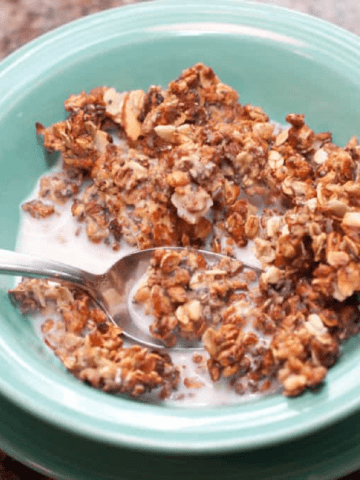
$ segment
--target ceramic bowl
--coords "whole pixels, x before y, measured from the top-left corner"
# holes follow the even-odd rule
[[[351,136],[360,132],[360,39],[330,24],[295,12],[251,2],[228,0],[183,0],[146,2],[111,10],[75,21],[37,39],[6,58],[0,66],[0,248],[15,248],[19,218],[19,205],[32,190],[37,178],[48,169],[48,159],[35,133],[35,121],[48,125],[65,118],[63,102],[70,94],[101,85],[113,86],[120,90],[147,88],[152,84],[166,84],[184,69],[200,61],[212,67],[223,82],[239,90],[241,102],[259,105],[275,120],[283,123],[288,112],[305,113],[308,124],[317,131],[332,131],[335,142],[344,145]],[[21,317],[9,303],[6,292],[13,280],[0,275],[1,300],[0,305],[0,447],[33,468],[59,479],[195,478],[288,479],[333,478],[359,466],[360,350],[357,337],[346,343],[341,360],[332,368],[322,389],[316,393],[308,392],[293,400],[276,395],[255,402],[220,408],[185,409],[147,405],[101,393],[77,381],[61,367],[51,353],[45,349],[31,322]]]

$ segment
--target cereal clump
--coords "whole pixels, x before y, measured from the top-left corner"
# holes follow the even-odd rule
[[[74,376],[87,383],[106,392],[121,393],[136,397],[156,389],[162,398],[167,397],[178,383],[179,373],[168,354],[147,349],[138,345],[124,348],[121,328],[111,323],[102,310],[97,309],[88,295],[75,289],[53,284],[46,280],[28,279],[23,281],[10,292],[11,297],[19,304],[23,313],[32,314],[39,312],[47,318],[42,325],[42,330],[46,344],[53,349],[64,365]]]
[[[103,87],[71,96],[65,103],[68,119],[48,127],[37,123],[37,133],[42,135],[46,150],[62,152],[62,171],[42,178],[38,199],[24,204],[23,209],[38,219],[54,214],[56,205],[71,201],[72,215],[83,225],[91,243],[105,243],[117,251],[123,242],[139,249],[161,246],[201,247],[235,256],[245,246],[252,245],[262,268],[251,313],[245,318],[240,307],[246,287],[233,288],[237,273],[212,273],[195,252],[189,253],[186,257],[166,251],[154,257],[147,284],[138,292],[138,298],[155,317],[150,332],[171,347],[180,339],[192,341],[202,338],[209,356],[207,364],[213,382],[226,376],[237,391],[266,389],[270,378],[278,378],[286,395],[294,396],[321,383],[339,355],[342,341],[358,332],[358,312],[356,292],[360,290],[360,146],[353,136],[344,148],[334,145],[330,132],[316,133],[305,123],[304,115],[291,113],[286,116],[287,129],[274,125],[260,107],[240,104],[237,92],[220,81],[211,68],[198,64],[186,70],[166,88],[151,86],[148,91],[117,92],[114,88]],[[68,329],[71,322],[63,318],[65,329],[56,342],[49,342],[63,361],[69,356],[77,367],[71,368],[79,377],[106,390],[112,390],[116,384],[97,376],[107,362],[125,362],[131,372],[141,364],[139,385],[120,387],[135,395],[162,382],[173,368],[169,359],[135,346],[127,353],[112,339],[104,339],[96,332],[96,345]],[[34,281],[24,297],[19,299],[19,286],[11,294],[27,308],[44,289],[39,281]],[[64,346],[70,333],[79,344],[71,356]],[[79,322],[78,306],[72,304],[70,317]],[[98,349],[98,363],[88,360],[92,348]]]

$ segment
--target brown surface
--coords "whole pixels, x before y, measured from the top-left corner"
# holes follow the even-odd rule
[[[74,19],[107,9],[137,2],[143,0],[0,0],[0,60],[17,48],[42,34]],[[45,480],[49,478],[36,473],[12,459],[0,451],[0,480]],[[336,2],[307,0],[301,3],[291,0],[285,2],[274,0],[266,2],[285,6],[321,16],[328,19]],[[341,1],[342,9],[350,14],[358,4],[353,5],[353,0]],[[354,480],[359,478],[358,474],[351,474],[342,480]],[[347,25],[343,22],[337,21],[342,26],[354,31],[352,24]],[[342,20],[348,16],[335,15],[335,19]],[[316,3],[316,11],[311,7]],[[352,15],[350,16],[354,21],[354,16]]]
[[[145,0],[0,0],[0,60],[20,46],[34,38],[58,26],[77,18],[106,9],[139,2]],[[332,22],[355,33],[360,35],[360,24],[358,20],[360,13],[360,2],[355,0],[255,0],[292,9],[319,17]]]
[[[19,47],[42,34],[70,21],[99,11],[132,3],[137,3],[133,0],[0,0],[0,59],[4,57]]]

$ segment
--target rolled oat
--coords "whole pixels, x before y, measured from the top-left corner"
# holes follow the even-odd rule
[[[61,151],[63,171],[41,179],[39,198],[22,205],[24,210],[39,220],[56,212],[56,205],[70,202],[73,216],[85,226],[89,240],[119,250],[123,241],[139,249],[173,245],[191,248],[182,254],[164,250],[155,255],[146,281],[137,292],[136,298],[154,317],[150,332],[170,347],[181,341],[203,341],[208,354],[207,366],[210,377],[215,382],[224,377],[237,392],[270,390],[273,383],[280,380],[285,395],[294,396],[321,383],[340,353],[342,341],[359,331],[356,291],[360,290],[360,146],[354,136],[344,148],[333,144],[330,132],[316,133],[305,123],[304,114],[287,114],[288,128],[278,129],[260,107],[239,104],[237,92],[220,81],[210,67],[198,64],[186,70],[166,88],[151,86],[148,91],[117,92],[114,88],[102,87],[70,97],[65,103],[68,119],[48,127],[37,123],[37,133],[43,136],[45,149]],[[40,310],[47,314],[51,304],[59,319],[44,322],[44,339],[74,375],[98,388],[138,395],[159,387],[164,397],[179,383],[179,369],[172,364],[170,356],[138,346],[123,348],[120,328],[112,326],[81,292],[38,280],[25,280],[9,293],[25,312]],[[201,247],[232,256],[252,244],[263,270],[253,289],[248,288],[256,279],[233,258],[211,267],[192,249]],[[202,387],[197,380],[191,378],[185,381],[189,388]]]

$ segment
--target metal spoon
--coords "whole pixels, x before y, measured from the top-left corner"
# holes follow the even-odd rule
[[[153,252],[158,249],[153,248],[134,252],[121,258],[108,270],[103,274],[96,275],[78,268],[58,262],[20,253],[0,249],[0,274],[6,274],[19,275],[27,277],[46,278],[73,283],[80,287],[89,294],[106,313],[111,321],[122,328],[125,336],[137,342],[152,348],[166,348],[160,341],[152,337],[146,330],[142,330],[133,320],[129,306],[131,302],[131,290],[146,272]],[[219,261],[223,256],[219,254],[199,250],[208,262]],[[177,247],[161,247],[163,248],[181,250]]]

